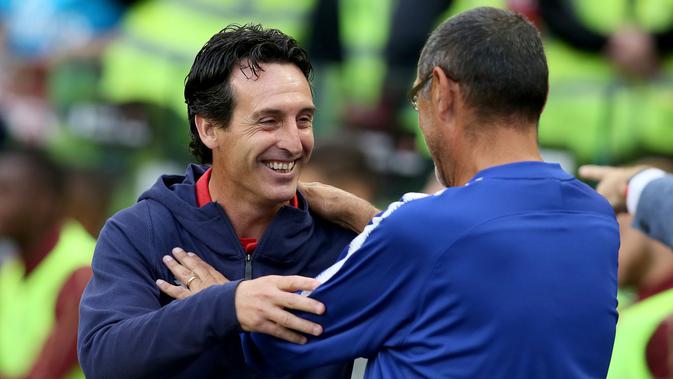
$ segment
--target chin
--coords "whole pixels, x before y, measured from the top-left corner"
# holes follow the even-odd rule
[[[271,201],[275,203],[283,203],[289,201],[295,197],[296,191],[296,185],[291,188],[286,188],[288,189],[283,188],[268,194],[267,198]]]

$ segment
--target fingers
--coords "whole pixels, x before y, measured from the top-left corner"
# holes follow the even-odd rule
[[[191,294],[189,290],[181,286],[172,285],[163,280],[160,279],[155,282],[160,289],[160,290],[169,296],[175,299],[182,299],[187,297]]]
[[[230,281],[228,279],[209,264],[204,261],[194,253],[190,252],[185,253],[183,249],[176,247],[172,251],[180,263],[195,273],[202,281],[206,281],[206,279],[211,279],[214,283],[222,284]]]
[[[310,290],[317,287],[317,280],[297,276],[293,277],[267,276],[261,278],[241,282],[237,288],[235,298],[235,304],[237,317],[243,330],[269,334],[294,343],[305,343],[306,339],[296,332],[319,336],[322,332],[322,327],[315,323],[301,318],[291,313],[288,309],[296,310],[319,314],[324,313],[325,308],[323,304],[313,299],[293,293],[287,292],[302,289]]]
[[[303,191],[301,190],[306,190],[310,191],[312,189],[321,185],[322,185],[322,183],[316,182],[307,182],[299,181],[298,184],[298,189],[301,193]]]
[[[302,194],[309,204],[313,204],[315,206],[320,202],[319,197],[320,192],[316,193],[315,189],[322,184],[315,182],[298,182],[298,191]]]
[[[591,180],[599,181],[605,178],[610,173],[614,172],[615,168],[610,166],[586,165],[579,167],[579,175],[583,178]]]
[[[187,285],[187,283],[193,274],[192,271],[182,265],[176,261],[173,257],[167,255],[162,258],[164,263],[168,268],[172,272],[176,279],[180,280],[183,284]]]
[[[274,276],[272,277],[276,284],[278,288],[284,291],[292,292],[299,291],[313,291],[320,285],[319,281],[313,278],[304,277],[294,275],[296,276]]]
[[[275,308],[271,309],[268,315],[269,320],[285,328],[300,332],[317,336],[323,332],[322,327],[318,324],[301,318],[281,308]]]
[[[272,277],[278,289],[281,291],[278,295],[279,304],[285,308],[312,313],[320,315],[325,311],[324,305],[316,300],[308,297],[299,295],[293,292],[300,291],[314,291],[320,284],[319,280],[300,276],[274,276]]]
[[[198,261],[195,254],[189,255],[182,249],[177,247],[172,250],[173,254],[178,261],[183,266],[188,269],[190,277],[193,274],[197,276],[197,278],[203,281],[210,281],[212,276],[210,272],[206,266],[210,266],[198,258]]]
[[[272,322],[266,322],[260,326],[257,331],[258,332],[274,336],[292,343],[300,344],[304,344],[308,341],[306,337],[281,326]]]
[[[187,255],[192,258],[196,265],[204,267],[215,280],[218,283],[225,283],[230,281],[226,277],[219,272],[213,267],[204,261],[194,253],[188,252]]]
[[[325,308],[322,303],[314,299],[294,293],[280,292],[278,295],[278,304],[284,308],[300,311],[321,315],[325,312]],[[279,322],[278,320],[275,321]]]

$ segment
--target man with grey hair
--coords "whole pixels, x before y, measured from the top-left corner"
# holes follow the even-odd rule
[[[434,195],[408,194],[375,218],[342,254],[341,260],[317,277],[322,284],[308,296],[326,305],[324,315],[298,314],[323,326],[323,334],[309,337],[307,344],[294,344],[256,333],[242,335],[247,363],[278,373],[295,371],[361,356],[370,358],[366,378],[598,378],[607,374],[617,319],[617,255],[619,244],[618,226],[609,202],[554,164],[543,163],[537,145],[537,124],[546,100],[548,70],[538,31],[520,15],[496,8],[476,8],[445,21],[432,33],[421,53],[416,80],[409,97],[419,115],[419,124],[433,158],[439,180],[448,188]]]

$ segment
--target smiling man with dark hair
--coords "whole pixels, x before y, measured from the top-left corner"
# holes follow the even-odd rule
[[[310,213],[306,200],[297,192],[297,180],[313,149],[312,123],[315,109],[309,82],[311,67],[306,53],[293,39],[279,31],[255,25],[231,26],[214,35],[199,52],[184,85],[192,139],[192,152],[204,165],[189,165],[185,176],[164,176],[131,207],[111,217],[100,234],[93,261],[94,276],[82,300],[78,355],[88,378],[259,378],[244,362],[238,334],[241,330],[267,333],[297,343],[307,339],[298,333],[321,334],[320,326],[292,315],[288,309],[322,313],[322,304],[292,292],[316,288],[316,280],[294,275],[314,276],[334,262],[354,234]],[[168,270],[193,258],[179,249],[168,255],[176,245],[199,253],[200,257],[231,280],[177,302],[160,292],[197,291],[212,273]],[[351,363],[340,363],[289,376],[293,378],[349,378]]]

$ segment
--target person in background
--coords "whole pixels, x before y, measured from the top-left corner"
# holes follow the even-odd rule
[[[77,362],[76,345],[79,300],[91,274],[90,264],[95,242],[80,225],[66,218],[65,201],[65,174],[44,153],[31,149],[0,150],[0,239],[11,240],[13,256],[5,260],[0,267],[0,378],[58,378],[83,377]]]
[[[368,165],[365,154],[359,148],[344,140],[333,140],[322,144],[312,155],[311,161],[301,175],[301,182],[318,182],[330,185],[344,190],[370,202],[374,201],[377,191],[377,175]]]
[[[599,181],[597,191],[607,199],[617,212],[622,212],[626,211],[634,216],[634,226],[650,237],[663,243],[669,247],[673,248],[673,225],[670,221],[673,210],[673,176],[660,169],[646,166],[620,167],[587,165],[580,167],[579,175],[587,179]]]
[[[580,175],[587,179],[598,181],[597,190],[609,200],[619,214],[622,240],[620,251],[619,282],[622,287],[634,286],[637,292],[637,302],[620,306],[620,315],[609,378],[671,378],[673,371],[671,364],[673,355],[673,309],[670,305],[673,298],[673,229],[670,221],[673,208],[673,176],[653,166],[640,164],[629,167],[616,167],[587,165],[580,168]]]

